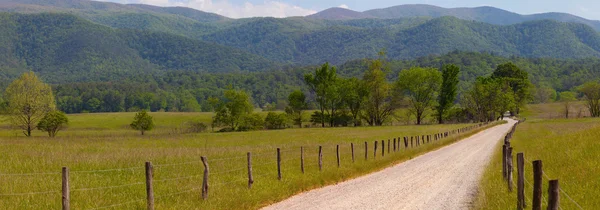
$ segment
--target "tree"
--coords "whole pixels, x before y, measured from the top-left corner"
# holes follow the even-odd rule
[[[472,117],[470,117],[478,121],[492,121],[496,118],[496,114],[503,116],[504,112],[511,110],[514,106],[515,101],[510,88],[506,84],[499,80],[486,77],[479,77],[471,88],[464,93],[461,99],[461,104]]]
[[[288,96],[288,105],[285,109],[286,112],[291,118],[294,122],[294,124],[300,126],[298,127],[302,128],[302,117],[303,113],[307,108],[306,98],[305,94],[301,91],[297,90],[293,92]]]
[[[248,95],[245,91],[241,90],[236,90],[230,89],[225,92],[223,101],[216,99],[215,98],[211,99],[211,104],[216,113],[213,123],[225,125],[229,126],[232,130],[236,130],[239,128],[240,124],[244,122],[244,117],[252,113],[254,107],[253,106]]]
[[[155,125],[153,121],[153,117],[149,115],[146,111],[147,110],[142,110],[135,114],[134,121],[129,126],[133,129],[141,131],[141,135],[144,135],[145,131],[149,131],[153,129]]]
[[[442,81],[440,93],[438,100],[437,113],[437,117],[439,124],[443,124],[444,117],[448,109],[450,109],[454,103],[457,93],[457,86],[459,82],[458,75],[460,71],[459,67],[453,64],[448,65],[444,65],[442,69]]]
[[[507,84],[512,90],[515,101],[515,113],[519,114],[521,107],[531,100],[530,90],[532,86],[529,80],[527,72],[522,70],[514,64],[510,62],[504,64],[498,65],[491,77],[493,79],[498,79]]]
[[[404,70],[400,72],[398,80],[396,84],[399,91],[408,98],[409,106],[409,110],[415,114],[417,120],[417,124],[420,125],[425,116],[425,112],[432,107],[440,87],[440,83],[442,82],[442,78],[440,72],[432,68],[426,68],[414,67],[408,70]]]
[[[366,100],[364,105],[365,119],[370,125],[380,126],[385,122],[397,107],[397,101],[392,92],[392,85],[387,82],[386,73],[389,69],[384,52],[380,52],[379,58],[370,61],[368,69],[363,76],[364,84],[364,89],[368,92],[364,93]]]
[[[337,83],[338,83],[337,75],[335,67],[330,67],[328,63],[324,63],[321,67],[316,69],[314,74],[304,74],[304,80],[313,94],[315,94],[317,103],[320,110],[321,120],[322,127],[325,127],[325,111],[329,112],[329,115],[334,114],[335,110],[339,104],[337,98],[339,96]],[[332,120],[329,125],[333,126]],[[330,119],[334,119],[331,116]]]
[[[582,93],[584,95],[591,117],[600,117],[600,84],[597,82],[587,82],[578,88],[578,91]]]
[[[534,93],[533,102],[538,104],[550,102],[554,101],[556,98],[556,91],[548,85],[546,84],[542,84],[538,86],[540,87],[536,87]]]
[[[369,93],[368,89],[365,86],[364,82],[356,78],[351,78],[343,80],[342,85],[342,89],[341,93],[343,104],[347,107],[350,112],[354,126],[360,126],[361,122],[359,114],[364,107],[365,102]]]
[[[575,92],[567,91],[563,91],[565,92],[560,92],[559,96],[560,98],[559,102],[563,103],[564,109],[565,118],[569,119],[569,112],[571,105],[572,102],[577,100],[576,98],[576,94]]]
[[[62,130],[64,126],[68,124],[68,119],[64,112],[58,111],[52,111],[50,112],[49,112],[41,119],[37,125],[37,128],[42,131],[47,132],[48,132],[49,137],[55,137],[58,132],[58,131]]]
[[[49,112],[55,110],[55,100],[50,86],[40,81],[36,75],[32,72],[27,72],[10,84],[6,90],[5,96],[8,101],[7,115],[9,114],[12,125],[22,130],[25,136],[31,136],[31,132],[35,129],[39,121]]]

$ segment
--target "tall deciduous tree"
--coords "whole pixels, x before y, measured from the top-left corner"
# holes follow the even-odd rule
[[[438,99],[437,113],[436,113],[439,124],[443,124],[444,116],[446,114],[447,110],[451,108],[454,103],[457,93],[457,86],[459,82],[458,75],[460,71],[459,67],[453,64],[448,65],[444,65],[442,69],[442,81],[440,93]]]
[[[239,125],[243,123],[243,120],[246,115],[251,114],[253,110],[253,106],[248,95],[245,91],[241,90],[236,90],[230,89],[225,92],[223,101],[216,99],[212,99],[211,102],[216,113],[214,120],[215,124],[223,124],[231,127],[232,131],[238,129]]]
[[[409,110],[415,114],[417,120],[417,124],[421,124],[425,116],[425,112],[434,105],[440,86],[442,79],[440,72],[438,70],[431,68],[426,68],[414,67],[408,70],[404,70],[400,72],[398,80],[396,84],[401,93],[407,97],[409,104]]]
[[[329,65],[329,63],[324,63],[321,67],[316,69],[314,74],[308,74],[304,75],[304,80],[313,94],[315,94],[317,103],[319,107],[322,126],[325,127],[325,111],[328,111],[330,115],[330,125],[333,126],[333,114],[335,114],[336,106],[339,106],[341,97],[339,97],[339,84],[335,67]]]
[[[10,84],[6,90],[5,96],[8,101],[8,105],[7,112],[10,116],[11,121],[14,126],[22,130],[26,136],[31,136],[31,132],[35,129],[39,121],[49,112],[55,110],[55,100],[50,86],[44,83],[32,72],[27,72]]]
[[[378,59],[372,60],[370,61],[369,66],[363,77],[364,83],[364,87],[367,91],[366,96],[366,100],[364,104],[364,117],[369,125],[373,125],[380,126],[386,121],[397,107],[397,99],[394,95],[392,85],[386,80],[386,73],[389,67],[384,52],[380,52]]]
[[[364,105],[366,100],[369,93],[368,89],[366,87],[365,82],[356,78],[351,78],[343,80],[342,89],[341,93],[343,102],[350,112],[354,126],[358,126],[361,125],[360,112],[364,109]]]
[[[578,88],[578,89],[585,97],[587,104],[591,117],[600,117],[600,84],[597,82],[587,82]]]
[[[495,119],[498,113],[501,117],[504,112],[512,109],[515,105],[513,94],[508,86],[504,83],[496,79],[479,77],[471,88],[464,93],[461,99],[461,104],[476,121],[491,121]]]
[[[498,79],[507,84],[512,90],[515,102],[515,106],[514,106],[516,114],[519,114],[520,110],[520,107],[524,106],[527,102],[531,100],[531,90],[532,85],[528,77],[528,73],[522,70],[513,63],[509,62],[504,64],[498,65],[491,77],[493,79]]]
[[[301,91],[297,90],[293,92],[288,96],[288,105],[285,109],[286,113],[290,116],[294,123],[295,124],[302,128],[302,117],[303,113],[307,108],[306,98],[305,94]]]

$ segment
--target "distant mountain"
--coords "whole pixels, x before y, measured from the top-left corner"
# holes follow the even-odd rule
[[[164,14],[168,14],[185,17],[202,22],[211,22],[229,20],[229,18],[215,14],[184,7],[162,7],[140,4],[121,4],[109,2],[104,2],[85,0],[3,0],[0,4],[0,9],[5,11],[18,12],[46,12],[50,11],[55,12],[96,12],[112,12],[143,13]]]
[[[380,9],[375,9],[362,12],[364,14],[379,18],[392,19],[410,17],[424,17],[422,16],[437,18],[435,17],[451,16],[467,20],[473,20],[492,24],[507,25],[525,22],[528,21],[548,19],[564,22],[569,22],[582,23],[590,26],[600,32],[600,21],[585,19],[574,15],[563,13],[544,13],[529,15],[523,15],[492,7],[458,8],[444,8],[430,5],[418,4],[414,5],[403,5]]]
[[[260,71],[279,64],[302,65],[314,65],[328,62],[339,64],[352,60],[374,56],[382,49],[386,49],[391,59],[409,59],[431,55],[440,55],[456,50],[470,52],[492,52],[497,55],[509,56],[569,58],[600,57],[599,33],[587,25],[569,22],[579,20],[572,16],[557,14],[546,14],[567,22],[560,22],[552,20],[531,20],[523,22],[522,15],[490,7],[448,9],[426,5],[407,5],[378,10],[367,11],[362,13],[340,8],[334,8],[306,17],[229,19],[218,15],[180,7],[159,7],[144,5],[130,5],[82,0],[6,0],[0,4],[0,9],[21,13],[35,13],[57,11],[84,18],[114,31],[124,43],[144,61],[156,65],[161,69],[177,69],[216,72],[247,71]],[[4,31],[7,37],[19,37]],[[95,25],[82,19],[77,21]],[[52,25],[62,21],[46,23]],[[9,63],[20,63],[16,60]]]
[[[493,52],[498,55],[510,56],[570,58],[595,57],[600,56],[600,34],[588,26],[575,23],[565,23],[549,20],[532,21],[519,24],[502,26],[464,20],[452,17],[442,17],[434,19],[395,19],[404,21],[391,22],[380,19],[367,19],[340,21],[331,21],[319,26],[312,24],[298,24],[300,20],[290,19],[260,18],[204,36],[203,40],[237,48],[280,62],[303,64],[316,64],[327,62],[338,64],[349,60],[375,56],[380,49],[386,49],[391,59],[408,59],[435,54],[443,54],[456,50],[462,51]]]
[[[309,18],[317,19],[338,20],[364,19],[371,18],[378,18],[364,13],[351,10],[343,8],[335,7],[334,8],[330,8],[320,12],[307,16]]]
[[[136,74],[148,75],[173,70],[181,70],[197,72],[247,72],[268,70],[276,67],[275,63],[262,57],[232,48],[166,33],[125,29],[114,29],[93,23],[75,16],[66,14],[20,14],[0,13],[0,61],[0,68],[9,70],[2,74],[16,74],[29,69],[39,73],[50,82],[57,83],[91,81],[114,81],[123,78],[134,78]]]
[[[156,31],[161,32],[172,33],[193,38],[197,38],[203,34],[212,32],[225,25],[230,19],[226,17],[211,13],[204,12],[188,8],[178,7],[159,7],[147,5],[133,4],[129,5],[107,2],[101,2],[85,0],[2,0],[0,3],[0,11],[10,12],[27,13],[59,12],[64,13],[74,14],[97,23],[116,28],[124,28]]]

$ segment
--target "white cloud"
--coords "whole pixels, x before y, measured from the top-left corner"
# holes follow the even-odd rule
[[[337,7],[341,8],[348,9],[350,8],[345,4],[343,4]]]
[[[260,4],[254,4],[246,1],[244,4],[235,4],[231,3],[226,0],[149,0],[137,0],[137,3],[154,5],[159,6],[178,6],[194,8],[202,11],[215,13],[232,18],[257,17],[281,17],[300,16],[304,16],[316,13],[316,11],[278,1],[273,1],[267,0]]]

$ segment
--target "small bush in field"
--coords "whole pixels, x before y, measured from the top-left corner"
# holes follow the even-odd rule
[[[269,112],[267,115],[267,117],[265,119],[265,127],[268,129],[285,129],[287,125],[287,116],[285,113],[279,114],[273,112]]]

